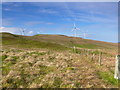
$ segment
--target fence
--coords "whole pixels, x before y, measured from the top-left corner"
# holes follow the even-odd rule
[[[84,49],[79,49],[74,47],[73,50],[74,53],[78,53],[79,54],[88,56],[90,60],[91,58],[92,62],[96,56],[97,57],[98,63],[101,67],[102,63],[102,57],[103,55],[102,54],[104,53],[98,50]]]
[[[93,50],[93,51],[88,49],[86,51],[85,49],[76,49],[75,47],[74,50],[75,53],[83,54],[87,56],[90,55],[91,56],[90,58],[91,58],[92,61],[94,60],[94,57],[96,57],[96,54],[98,58],[98,63],[101,66],[102,65],[102,57],[103,57],[103,52],[100,51],[99,50],[97,51],[97,50]],[[120,80],[120,55],[116,55],[116,59],[115,59],[115,71],[114,71],[114,77],[115,79],[119,79]],[[90,54],[91,54],[91,55]]]
[[[115,68],[114,78],[116,79],[120,79],[120,55],[116,55]]]

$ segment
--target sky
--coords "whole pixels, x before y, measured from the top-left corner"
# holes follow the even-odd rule
[[[87,34],[85,38],[87,39],[90,39],[102,41],[113,42],[115,43],[118,42],[118,3],[116,2],[9,2],[4,3],[6,2],[2,3],[2,27],[0,27],[0,32],[9,32],[15,34],[22,34],[20,30],[25,29],[25,35],[32,36],[30,35],[41,34],[60,34],[69,36],[73,36],[74,32],[72,32],[74,22],[77,25],[75,26],[81,30],[79,30],[76,31],[78,36],[84,38],[84,34],[84,33],[88,33]]]

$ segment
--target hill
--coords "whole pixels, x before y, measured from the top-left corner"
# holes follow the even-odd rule
[[[0,78],[2,83],[2,87],[5,88],[114,88],[118,87],[118,82],[114,77],[115,57],[117,53],[117,44],[85,39],[65,36],[63,35],[40,35],[28,36],[16,35],[8,33],[1,33],[0,35],[2,39],[2,47],[3,47],[1,51],[2,55],[0,56],[2,64],[2,78]],[[76,46],[76,50],[73,49],[73,46]]]
[[[41,35],[43,34],[39,35],[29,36],[16,35],[8,33],[2,33],[3,45],[8,46],[6,45],[13,47],[11,46],[22,48],[26,47],[25,48],[29,47],[27,48],[45,48],[61,50],[72,48],[74,46],[76,46],[78,48],[95,49],[108,49],[113,50],[117,49],[117,44],[113,43],[111,43],[99,41],[92,40],[80,38],[78,37],[74,38],[76,37],[70,37],[62,35]]]

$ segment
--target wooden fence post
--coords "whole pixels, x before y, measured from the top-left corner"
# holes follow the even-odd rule
[[[74,45],[73,49],[76,54],[76,47]]]
[[[92,54],[91,60],[93,61],[94,59],[95,54]]]
[[[86,49],[84,50],[85,56],[87,56],[87,54]]]
[[[120,79],[120,55],[116,55],[115,66],[114,78],[116,79]]]
[[[100,52],[99,55],[99,64],[101,67],[102,57],[102,52]]]

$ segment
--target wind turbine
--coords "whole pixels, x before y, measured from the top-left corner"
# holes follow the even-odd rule
[[[77,37],[77,30],[81,30],[78,28],[77,29],[75,22],[73,25],[73,29],[72,30],[74,33],[74,37]]]
[[[89,34],[85,31],[84,30],[83,34],[82,34],[78,36],[82,36],[84,39],[90,35],[91,34]]]
[[[85,38],[86,38],[88,34],[85,32],[83,34],[84,39]]]
[[[21,34],[21,35],[25,35],[25,30],[27,29],[23,28],[20,28]]]
[[[77,30],[81,30],[78,28],[77,29],[75,22],[73,25],[73,29],[72,30],[74,33],[74,37],[77,37]],[[74,45],[73,48],[74,52],[76,52],[76,47]]]
[[[24,28],[22,30],[24,36],[25,34],[25,30],[27,29]]]

